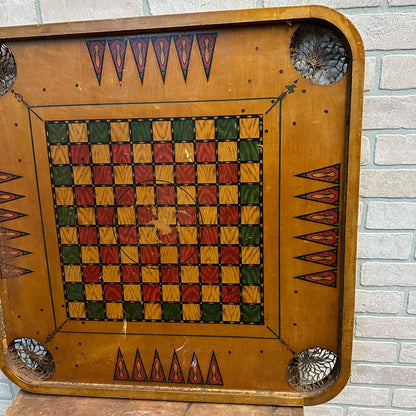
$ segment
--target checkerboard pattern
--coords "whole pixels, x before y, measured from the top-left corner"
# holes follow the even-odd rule
[[[68,318],[86,320],[114,320],[176,322],[260,324],[263,320],[262,135],[262,117],[257,115],[238,116],[155,119],[51,121],[45,124],[46,129],[57,230]]]

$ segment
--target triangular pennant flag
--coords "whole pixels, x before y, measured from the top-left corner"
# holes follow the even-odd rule
[[[340,164],[336,164],[329,166],[315,170],[299,174],[294,176],[303,178],[332,183],[339,184],[340,170]]]
[[[213,385],[223,385],[223,382],[218,364],[214,351],[213,350],[206,381],[206,384]]]
[[[204,384],[204,379],[203,379],[199,363],[197,357],[196,353],[194,351],[192,359],[188,376],[187,383],[192,384]]]
[[[147,381],[147,375],[138,349],[137,347],[136,354],[133,370],[132,373],[132,380],[137,381]]]
[[[174,350],[172,360],[168,381],[172,383],[183,383],[185,382],[184,378],[179,361],[176,352]]]
[[[338,234],[336,229],[330,229],[332,230],[327,230],[319,232],[303,235],[295,237],[296,238],[309,241],[311,242],[332,246],[337,246],[338,240]]]
[[[0,227],[0,242],[3,242],[11,239],[18,238],[24,236],[29,234],[27,233],[15,230],[8,229],[3,227]]]
[[[313,201],[318,202],[335,205],[339,205],[339,187],[337,186],[335,187],[329,188],[296,196],[296,197]]]
[[[325,210],[299,216],[296,217],[296,218],[317,223],[318,223],[335,226],[338,225],[338,208],[334,208],[334,209]]]
[[[138,38],[130,38],[129,40],[132,51],[141,82],[143,84],[144,75],[147,57],[149,37],[140,37]]]
[[[205,34],[197,34],[197,40],[204,68],[206,74],[207,82],[209,79],[210,72],[214,53],[217,33],[207,33]]]
[[[155,351],[152,367],[150,378],[150,381],[159,382],[166,382],[166,380],[164,372],[158,353],[157,348]]]
[[[179,35],[174,35],[174,41],[179,61],[183,74],[186,83],[187,78],[188,70],[193,42],[193,34],[189,35],[185,34]]]
[[[5,246],[0,246],[0,261],[13,258],[18,257],[29,254],[31,254],[31,252],[17,249]]]
[[[0,204],[3,203],[15,200],[21,198],[25,197],[24,196],[17,194],[1,191],[0,192]]]
[[[0,183],[2,183],[6,182],[20,178],[22,177],[20,176],[3,172],[0,172]]]
[[[22,214],[17,212],[15,212],[3,209],[0,209],[0,222],[3,222],[26,216],[26,214]]]
[[[162,78],[163,82],[165,82],[166,73],[169,55],[170,46],[171,42],[171,36],[159,36],[155,37],[151,37],[154,50]]]
[[[122,354],[120,348],[118,350],[116,365],[115,367],[114,380],[121,380],[128,381],[130,380],[127,368]]]
[[[299,256],[295,257],[295,258],[302,260],[311,262],[321,264],[328,266],[335,266],[337,262],[337,250],[330,250],[326,251],[320,252]]]
[[[99,85],[101,85],[101,78],[103,67],[103,63],[106,43],[105,40],[91,40],[86,42],[90,56],[94,69]]]
[[[336,287],[336,270],[334,269],[335,270],[326,271],[310,274],[299,276],[294,277],[297,279],[332,287]]]
[[[127,39],[113,39],[108,41],[109,47],[113,61],[116,72],[121,85],[122,80],[124,65],[126,53],[127,45]]]
[[[5,278],[12,278],[18,276],[24,275],[25,274],[32,273],[32,270],[30,270],[11,265],[2,263],[0,266],[0,275],[2,279]]]

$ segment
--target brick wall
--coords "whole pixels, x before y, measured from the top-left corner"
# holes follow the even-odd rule
[[[415,259],[416,197],[416,0],[167,0],[0,0],[0,25],[11,25],[119,17],[228,9],[315,4],[320,4],[336,8],[349,17],[361,33],[367,50],[366,60],[364,126],[362,156],[361,193],[357,274],[356,321],[352,372],[350,382],[341,394],[328,404],[305,409],[305,416],[407,416],[416,415],[416,263]],[[0,375],[0,413],[5,409],[18,389]]]

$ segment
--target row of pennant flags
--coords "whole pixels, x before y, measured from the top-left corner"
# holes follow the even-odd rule
[[[164,84],[165,81],[171,47],[172,39],[175,47],[185,82],[187,79],[191,53],[195,37],[199,50],[207,81],[210,75],[217,35],[216,33],[188,33],[184,34],[180,34],[149,36],[145,36],[100,40],[87,40],[86,42],[90,56],[99,85],[101,85],[102,74],[106,45],[108,45],[120,84],[122,83],[123,71],[127,49],[129,44],[134,57],[135,62],[142,85],[143,84],[148,53],[151,44],[153,48],[161,75]]]

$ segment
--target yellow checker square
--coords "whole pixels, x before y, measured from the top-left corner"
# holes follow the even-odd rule
[[[76,227],[62,227],[61,226],[60,231],[61,244],[74,244],[74,245],[78,244],[77,230]]]
[[[237,142],[233,141],[228,141],[230,142],[219,142],[218,145],[218,160],[222,162],[231,161],[237,161]]]
[[[74,203],[74,197],[72,188],[60,187],[55,187],[55,194],[56,204],[59,205],[73,205]]]
[[[217,219],[217,207],[213,206],[211,207],[200,206],[199,208],[200,214],[202,218],[202,222],[206,225],[210,225],[217,224],[218,220]]]
[[[85,292],[86,300],[95,301],[103,300],[103,293],[102,286],[99,284],[85,284]]]
[[[125,284],[123,287],[123,296],[125,301],[135,302],[141,301],[141,289],[139,285],[133,284],[128,284],[130,285]]]
[[[242,206],[241,209],[241,223],[244,224],[260,224],[260,207],[258,206]]]
[[[99,234],[100,244],[110,244],[114,245],[117,244],[117,240],[115,235],[116,231],[115,227],[99,227]]]
[[[242,263],[245,264],[260,264],[260,247],[243,247],[245,246],[241,247],[242,257]]]
[[[240,283],[240,276],[239,267],[237,266],[222,266],[221,269],[221,279],[222,283],[227,284],[236,283]]]
[[[91,169],[89,166],[73,166],[73,170],[74,184],[77,185],[85,185],[92,184],[92,180]]]
[[[139,232],[139,243],[142,245],[147,245],[158,244],[158,239],[156,231],[156,228],[152,226],[148,227],[140,227],[138,228]]]
[[[243,286],[242,293],[242,299],[243,303],[261,303],[261,299],[260,288],[259,286]]]
[[[238,305],[223,305],[222,308],[222,317],[223,321],[230,322],[239,322],[240,320],[240,306]]]
[[[168,182],[173,183],[174,181],[173,169],[173,165],[156,165],[155,168],[155,175],[156,181],[160,181],[162,185],[163,184],[167,184],[165,183]]]
[[[187,142],[189,143],[175,143],[175,161],[177,162],[181,162],[190,163],[194,162],[194,146],[192,142]]]
[[[181,282],[184,283],[199,283],[199,273],[198,266],[181,266],[180,270],[181,278]]]
[[[99,256],[98,247],[94,246],[82,246],[81,249],[82,262],[85,263],[100,263]]]
[[[171,130],[171,122],[169,121],[153,121],[152,123],[153,135],[153,139],[156,141],[167,141],[172,139]]]
[[[236,185],[220,185],[219,188],[219,200],[220,204],[238,204],[238,186]]]
[[[51,163],[54,164],[69,164],[69,159],[68,146],[64,145],[60,145],[62,146],[50,146],[51,160],[52,158]]]
[[[199,304],[184,304],[182,305],[183,315],[183,319],[186,321],[200,321],[201,317],[201,313],[200,306]]]
[[[162,305],[158,304],[145,303],[144,306],[144,316],[146,320],[161,320],[162,318],[162,311],[161,306]]]
[[[68,282],[78,282],[82,281],[81,271],[81,267],[80,266],[72,265],[65,265],[64,268],[64,273],[65,281]]]
[[[177,199],[178,205],[194,205],[196,202],[196,195],[195,186],[178,186],[177,189]]]
[[[96,204],[99,205],[106,205],[113,206],[114,204],[114,197],[113,188],[111,187],[95,187]]]
[[[213,119],[204,119],[202,120],[196,120],[195,123],[196,139],[199,140],[204,140],[215,139],[215,120]]]
[[[68,128],[69,138],[70,142],[88,142],[88,138],[87,125],[86,123],[68,123]]]
[[[98,145],[91,145],[91,158],[93,163],[96,164],[107,164],[111,162],[109,146],[105,144],[106,145],[102,145],[96,144]]]
[[[259,138],[260,136],[260,127],[259,118],[257,117],[254,117],[250,118],[240,118],[240,138]]]
[[[176,214],[176,208],[174,207],[159,207],[157,208],[158,216],[158,220],[163,222],[163,224],[174,225],[176,225],[177,221]]]
[[[224,227],[220,227],[220,240],[221,244],[239,244],[239,232],[238,227],[228,226],[222,226]]]
[[[120,271],[119,266],[111,265],[103,265],[102,267],[102,271],[103,281],[107,283],[108,282],[120,282],[121,280],[120,275]]]
[[[139,263],[138,262],[138,247],[136,246],[121,246],[120,248],[121,262],[123,264]]]
[[[81,225],[94,225],[96,222],[95,216],[95,212],[94,208],[85,207],[83,208],[77,208],[77,212],[78,224]]]
[[[133,206],[130,206],[126,207],[117,207],[117,223],[120,225],[132,225],[136,224],[135,207]]]
[[[216,174],[216,164],[198,164],[197,167],[198,183],[216,183],[217,179]]]
[[[137,205],[153,205],[155,202],[154,190],[153,186],[141,186],[136,188],[136,201]]]
[[[202,302],[220,302],[220,290],[219,285],[203,285],[202,288]]]
[[[217,246],[201,246],[200,249],[200,257],[201,263],[206,264],[218,264],[219,261],[218,248]]]
[[[121,303],[106,303],[106,315],[107,319],[114,320],[118,320],[123,319],[123,304]]]
[[[120,166],[118,165],[113,167],[114,171],[114,180],[115,184],[132,184],[133,182],[132,168],[129,166]]]
[[[173,302],[179,302],[180,298],[179,285],[162,285],[162,291],[163,301],[168,302],[166,301]]]
[[[160,261],[165,264],[168,263],[178,263],[178,251],[177,247],[169,246],[160,246]]]
[[[183,227],[178,227],[179,239],[179,243],[182,244],[192,244],[196,245],[198,241],[198,238],[197,227],[189,227],[181,226]]]
[[[260,181],[260,177],[259,164],[257,163],[241,163],[240,168],[240,181],[243,182],[250,182],[257,183]]]
[[[156,267],[146,267],[142,266],[141,269],[141,273],[142,281],[146,283],[158,283],[160,280],[160,276],[159,269]]]
[[[81,319],[86,318],[86,315],[85,304],[81,302],[69,302],[68,305],[68,310],[70,318]]]
[[[133,158],[135,163],[151,163],[153,162],[152,157],[152,149],[151,144],[143,143],[139,143],[141,144],[133,144]]]
[[[129,131],[129,123],[127,122],[123,122],[119,121],[121,122],[111,122],[110,124],[110,128],[111,140],[114,141],[128,141],[130,140]]]

